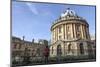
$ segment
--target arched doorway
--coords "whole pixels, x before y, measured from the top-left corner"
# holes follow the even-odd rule
[[[83,43],[80,43],[79,47],[80,45],[80,54],[84,54],[84,48]]]
[[[71,44],[69,44],[68,47],[68,53],[72,52],[71,51]]]
[[[61,56],[62,54],[61,45],[58,45],[57,48],[57,56]]]

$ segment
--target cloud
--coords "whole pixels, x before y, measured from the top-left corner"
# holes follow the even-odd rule
[[[35,15],[39,15],[39,16],[46,17],[48,16],[48,17],[53,17],[53,15],[52,12],[48,8],[50,7],[47,7],[46,8],[45,7],[43,8],[43,6],[41,7],[38,5],[37,4],[27,3],[26,4],[29,7],[30,10],[33,14],[35,14]],[[42,9],[43,8],[43,9]]]
[[[30,3],[26,3],[26,4],[29,8],[31,12],[32,10],[32,13],[36,15],[40,13],[38,11],[36,7],[36,6]]]

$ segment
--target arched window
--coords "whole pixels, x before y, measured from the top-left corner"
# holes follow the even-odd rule
[[[68,47],[68,54],[71,50],[71,44],[69,44]]]
[[[59,27],[59,33],[61,33],[62,32],[61,27],[60,25]]]
[[[63,39],[61,38],[63,37],[59,36],[59,40]]]
[[[14,45],[13,48],[14,49],[16,49],[17,45],[18,44],[12,44]]]
[[[17,44],[20,46],[17,48],[21,49],[22,45],[21,44]]]
[[[68,25],[67,30],[69,33],[70,28]]]
[[[29,50],[30,49],[26,48],[25,47],[24,56],[28,56],[29,54]]]
[[[80,32],[81,31],[80,24],[77,24],[76,27],[77,32]]]
[[[80,43],[79,47],[80,45],[80,54],[84,54],[84,50],[83,43]]]
[[[62,53],[61,49],[61,45],[58,45],[57,48],[57,55],[60,56],[61,56]]]
[[[36,52],[37,52],[37,56],[40,56],[40,49],[38,48]]]

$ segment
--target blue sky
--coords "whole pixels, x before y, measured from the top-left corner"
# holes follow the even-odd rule
[[[59,4],[55,4],[39,3],[23,2],[19,2],[13,1],[12,4],[12,35],[15,36],[22,38],[23,34],[25,36],[25,40],[29,40],[30,41],[34,38],[36,40],[41,39],[45,39],[50,40],[51,36],[50,28],[54,20],[56,20],[61,14],[63,12],[68,8],[72,9],[73,10],[80,16],[86,19],[89,24],[90,35],[91,34],[95,34],[95,8],[94,6],[88,6],[72,5]]]

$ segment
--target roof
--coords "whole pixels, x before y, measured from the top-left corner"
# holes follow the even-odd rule
[[[86,26],[89,26],[87,22],[84,18],[77,15],[74,10],[72,10],[69,8],[67,8],[67,10],[61,14],[59,18],[54,21],[51,27],[52,30],[52,27],[59,23],[64,22],[62,21],[75,21],[73,20],[77,21],[80,21],[86,24],[88,25]],[[68,23],[70,22],[66,22]]]
[[[12,35],[12,40],[20,40],[21,42],[21,39],[17,37],[13,36]]]

